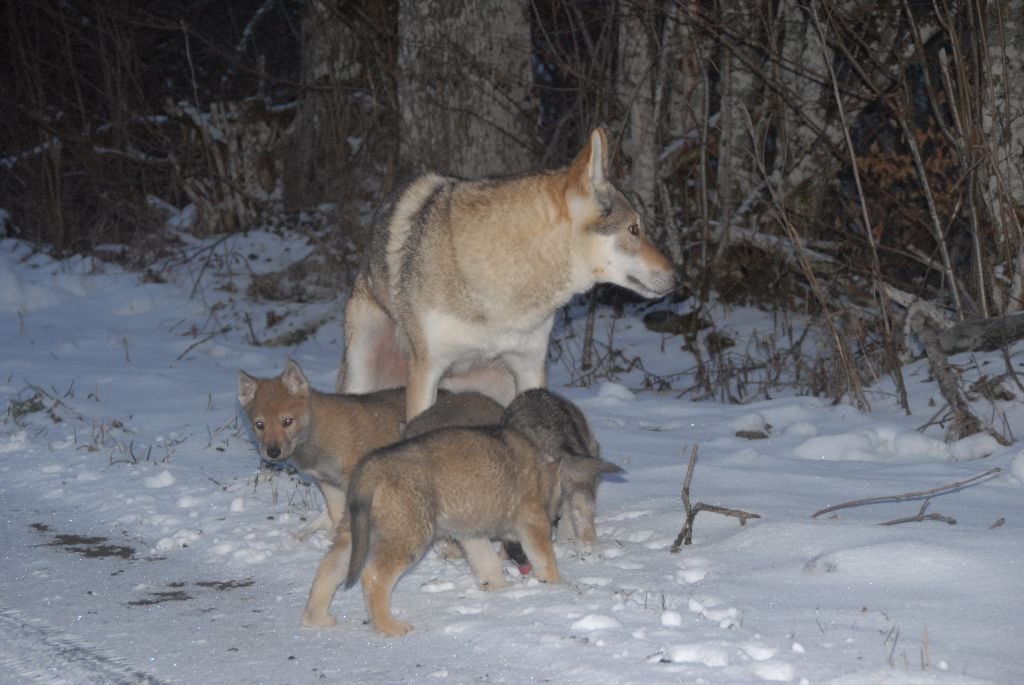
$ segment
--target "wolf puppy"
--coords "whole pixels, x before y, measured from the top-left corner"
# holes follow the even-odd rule
[[[546,389],[530,389],[516,397],[506,411],[508,423],[531,436],[541,451],[547,454],[561,454],[580,459],[600,459],[600,447],[582,411],[567,398]],[[597,538],[594,520],[596,496],[602,473],[617,472],[622,470],[615,466],[614,471],[610,469],[595,470],[583,468],[562,469],[560,481],[560,502],[557,512],[558,521],[557,538],[561,541],[572,539],[574,548],[580,556],[594,556],[597,552]]]
[[[271,463],[282,463],[290,459],[297,470],[314,479],[324,498],[333,542],[317,569],[311,592],[324,583],[323,578],[337,566],[346,563],[351,538],[346,501],[347,484],[357,463],[370,451],[398,441],[404,420],[404,389],[400,388],[362,395],[331,394],[319,392],[312,388],[298,363],[289,360],[280,376],[273,378],[256,378],[243,371],[238,372],[238,397],[255,433],[262,458]],[[302,623],[312,626],[322,626],[322,621],[310,616],[307,608]],[[300,534],[305,535],[322,526],[323,520],[319,519]]]
[[[661,297],[676,287],[672,264],[647,239],[639,216],[626,198],[607,178],[608,142],[600,127],[568,168],[498,179],[464,180],[432,174],[422,175],[393,193],[378,212],[371,227],[369,251],[346,307],[345,350],[337,385],[339,391],[361,393],[406,385],[406,416],[410,420],[433,404],[439,383],[445,375],[459,376],[495,363],[506,386],[510,370],[514,389],[469,384],[507,403],[517,392],[546,385],[544,361],[556,309],[598,282],[613,282],[648,297]]]
[[[323,495],[331,525],[335,526],[346,516],[345,497],[348,480],[357,463],[371,450],[397,442],[404,419],[404,390],[400,388],[366,395],[326,394],[312,389],[300,366],[290,359],[279,377],[258,379],[240,370],[238,378],[238,398],[253,428],[262,458],[271,463],[282,463],[290,459],[298,471],[314,479]]]
[[[556,440],[554,444],[537,445],[546,454],[569,454],[582,458],[600,458],[600,447],[584,415],[576,405],[563,396],[545,389],[531,389],[517,396],[509,406],[508,416],[522,432],[538,440]],[[579,470],[563,472],[561,482],[561,500],[556,517],[558,521],[557,536],[558,541],[572,541],[575,549],[580,556],[593,556],[598,549],[594,517],[596,491],[601,479],[600,474]],[[408,439],[441,427],[494,425],[501,422],[506,413],[497,402],[475,391],[439,396],[438,402],[407,425],[402,437]],[[518,543],[505,543],[505,553],[516,562],[524,575],[529,572],[528,560]],[[449,554],[445,546],[440,553]]]
[[[502,422],[505,408],[495,400],[478,392],[468,391],[440,394],[436,403],[427,410],[414,418],[406,424],[403,433],[403,439],[409,439],[437,429],[451,427],[466,427],[496,425]]]
[[[344,586],[349,589],[360,578],[373,627],[388,637],[406,634],[412,627],[392,617],[389,597],[398,578],[423,555],[433,540],[450,535],[459,542],[478,580],[487,590],[505,586],[500,560],[491,543],[491,539],[520,540],[533,563],[536,577],[545,582],[561,581],[551,542],[551,521],[561,499],[562,479],[591,478],[600,473],[620,471],[619,467],[597,458],[581,457],[564,450],[558,428],[551,425],[529,425],[528,417],[518,418],[516,407],[509,407],[500,426],[439,429],[369,454],[354,472],[349,491],[349,513],[352,529],[352,551]],[[325,588],[323,614],[336,587]]]

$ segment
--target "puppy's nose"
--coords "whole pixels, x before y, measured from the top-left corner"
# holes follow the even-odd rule
[[[277,459],[281,456],[281,451],[280,447],[276,446],[269,446],[266,451],[268,459]]]

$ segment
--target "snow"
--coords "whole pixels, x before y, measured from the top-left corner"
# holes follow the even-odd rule
[[[578,403],[593,425],[605,458],[626,469],[602,483],[596,505],[600,557],[578,557],[567,544],[555,544],[564,584],[549,586],[506,565],[509,588],[480,591],[463,561],[428,555],[398,583],[392,601],[397,616],[416,626],[410,636],[388,640],[372,634],[360,590],[340,591],[332,604],[339,625],[326,631],[302,628],[299,620],[314,571],[329,542],[321,532],[300,541],[295,535],[322,507],[316,487],[289,472],[262,468],[236,405],[236,372],[276,375],[290,355],[299,361],[316,387],[331,388],[340,353],[341,328],[330,322],[302,343],[288,348],[254,347],[244,317],[250,312],[257,339],[264,339],[265,307],[275,307],[297,322],[340,315],[341,301],[283,305],[252,302],[240,294],[253,274],[270,272],[314,249],[300,237],[253,232],[221,242],[186,239],[188,258],[153,266],[167,281],[153,284],[114,265],[80,257],[56,262],[11,239],[0,243],[0,398],[7,410],[0,422],[0,559],[0,682],[128,682],[176,683],[413,682],[703,683],[958,684],[1024,682],[1022,579],[1024,575],[1024,451],[983,434],[948,445],[933,418],[942,401],[923,361],[904,368],[913,413],[900,410],[889,380],[869,389],[870,413],[819,398],[757,393],[742,405],[643,390],[642,375],[597,376],[589,387],[566,386],[576,372],[553,359],[549,384]],[[615,344],[653,373],[674,373],[688,366],[678,340],[646,331],[636,316],[615,321]],[[895,501],[845,509],[812,520],[810,514],[830,504],[883,495],[927,490],[971,477],[995,466],[1001,473],[932,499],[927,510],[957,519],[878,526],[880,522],[916,515],[923,501]],[[696,519],[692,545],[668,552],[684,520],[679,492],[693,445],[699,450],[690,499],[761,514],[741,527],[736,520],[703,511]],[[739,308],[715,313],[719,326],[738,339],[771,328],[769,314]],[[1022,423],[1024,404],[1002,400],[987,409],[1010,437]],[[998,375],[1008,362],[998,353],[956,361],[967,373]],[[600,314],[597,338],[610,340],[608,313]],[[1024,349],[1011,347],[1009,361],[1019,370]]]

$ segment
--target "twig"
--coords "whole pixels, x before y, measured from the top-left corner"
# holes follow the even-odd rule
[[[888,526],[911,522],[919,522],[927,520],[932,520],[941,521],[952,525],[956,525],[956,519],[942,515],[938,513],[924,514],[931,500],[930,496],[923,503],[917,515],[911,517],[907,517],[884,522],[878,525]]]
[[[699,502],[691,507],[689,492],[699,447],[695,444],[692,449],[682,491],[682,497],[686,514],[685,523],[670,549],[670,553],[678,553],[682,545],[692,545],[692,531],[697,512],[706,511],[740,519],[740,524],[745,526],[747,519],[760,519],[760,515],[734,509],[711,505]]]
[[[966,485],[995,474],[1001,472],[1001,467],[994,467],[982,473],[967,479],[924,491],[874,497],[855,500],[829,506],[812,514],[812,518],[841,509],[887,502],[904,501],[929,497],[960,489]]]
[[[191,351],[196,347],[209,341],[218,336],[226,333],[231,330],[229,326],[224,327],[211,333],[205,337],[196,341],[186,348],[175,360],[181,360]]]

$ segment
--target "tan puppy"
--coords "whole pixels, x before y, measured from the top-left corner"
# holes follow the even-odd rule
[[[528,426],[515,408],[509,407],[500,426],[439,429],[373,452],[355,469],[349,489],[349,511],[352,529],[351,556],[345,581],[349,588],[361,577],[368,610],[376,630],[388,636],[404,635],[412,626],[393,618],[390,611],[390,594],[399,577],[424,554],[433,540],[449,536],[457,539],[482,587],[494,589],[505,585],[500,560],[490,540],[520,540],[533,564],[536,577],[545,582],[558,582],[560,577],[551,543],[551,521],[562,499],[561,482],[593,479],[598,474],[622,470],[598,458],[578,456],[564,449],[560,435],[565,429],[557,419],[538,426]],[[327,609],[338,584],[325,572],[323,583],[312,590],[306,613],[326,624],[334,622]]]

